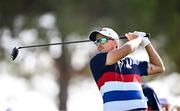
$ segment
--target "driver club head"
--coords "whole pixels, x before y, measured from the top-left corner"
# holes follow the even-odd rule
[[[14,60],[15,60],[19,52],[18,48],[14,47],[11,53],[11,59]]]

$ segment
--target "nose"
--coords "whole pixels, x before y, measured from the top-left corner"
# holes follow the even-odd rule
[[[101,44],[99,42],[95,42],[95,45],[98,46]]]
[[[95,42],[93,43],[97,46],[95,47],[99,46],[99,43]]]
[[[99,42],[97,43],[96,44],[97,47],[102,46],[102,43]]]

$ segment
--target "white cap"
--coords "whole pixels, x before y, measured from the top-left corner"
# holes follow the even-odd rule
[[[109,28],[102,28],[99,30],[97,30],[90,33],[89,38],[91,41],[95,41],[96,39],[96,35],[99,33],[105,36],[115,39],[119,39],[119,37],[117,33],[113,30]]]

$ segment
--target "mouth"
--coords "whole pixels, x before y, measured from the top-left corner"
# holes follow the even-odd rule
[[[98,51],[101,52],[105,52],[107,51],[103,48],[105,47],[102,47],[100,44],[97,48]]]

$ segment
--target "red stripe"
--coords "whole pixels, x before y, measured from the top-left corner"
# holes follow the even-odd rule
[[[141,80],[141,79],[140,75],[136,74],[127,74],[125,75],[114,72],[107,72],[105,73],[104,73],[102,77],[98,80],[97,84],[99,88],[100,89],[102,85],[104,85],[105,82],[114,81],[129,82],[139,82],[140,84]]]

